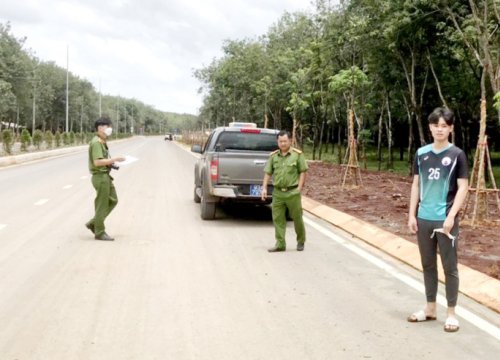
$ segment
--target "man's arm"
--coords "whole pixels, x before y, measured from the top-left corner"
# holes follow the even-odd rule
[[[302,191],[303,187],[305,183],[306,177],[306,171],[304,171],[300,173],[298,188],[299,191]]]
[[[267,196],[267,189],[269,181],[271,177],[271,175],[267,173],[265,173],[262,186],[261,194],[261,198],[262,200],[266,200]]]
[[[408,221],[408,226],[411,233],[416,233],[418,229],[416,216],[417,212],[417,209],[419,201],[419,175],[415,175],[413,179],[411,190]]]
[[[456,216],[460,210],[466,198],[468,191],[468,178],[458,178],[457,181],[458,190],[455,196],[453,204],[443,224],[443,229],[446,234],[450,232],[453,227],[455,220]]]
[[[113,163],[118,162],[124,161],[126,159],[123,157],[113,157],[115,158],[105,159],[96,159],[93,161],[94,165],[95,166],[100,167],[112,165]]]

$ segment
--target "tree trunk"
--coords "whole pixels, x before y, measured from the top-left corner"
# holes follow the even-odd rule
[[[392,120],[390,107],[389,102],[389,97],[387,93],[386,95],[387,117],[388,119],[386,123],[387,136],[388,148],[388,163],[387,168],[389,169],[393,169],[393,152],[392,141],[393,143],[392,136]]]
[[[378,123],[378,133],[377,150],[377,154],[378,168],[379,172],[381,170],[382,154],[381,150],[382,148],[381,141],[382,143],[382,138],[383,118],[383,110],[384,108],[382,107]]]

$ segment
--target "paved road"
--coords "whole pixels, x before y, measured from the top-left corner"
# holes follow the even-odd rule
[[[174,143],[157,138],[137,138],[110,146],[113,154],[130,154],[141,160],[114,173],[120,203],[107,222],[108,232],[117,238],[115,242],[96,242],[83,225],[92,214],[93,190],[86,169],[86,151],[0,170],[0,360],[65,359],[272,359],[491,359],[500,355],[499,341],[463,319],[460,332],[452,334],[443,333],[444,309],[440,307],[438,321],[414,325],[405,321],[407,314],[423,305],[423,295],[349,249],[364,248],[402,273],[420,281],[420,274],[354,241],[346,246],[332,240],[327,234],[337,231],[308,215],[308,239],[305,252],[295,252],[292,240],[286,253],[270,254],[265,250],[273,244],[273,229],[268,208],[227,208],[219,211],[217,220],[205,222],[200,219],[199,206],[192,201],[194,157]],[[462,297],[460,304],[498,327],[499,316]]]

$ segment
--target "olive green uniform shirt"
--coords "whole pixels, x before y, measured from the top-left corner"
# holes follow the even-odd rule
[[[105,141],[101,139],[97,136],[93,136],[95,137],[90,141],[89,146],[89,169],[92,174],[109,173],[109,168],[106,166],[94,166],[94,160],[101,159],[105,159],[109,158],[109,153],[107,145]]]
[[[264,169],[265,173],[273,176],[273,184],[275,188],[286,188],[298,186],[300,174],[308,170],[308,167],[303,154],[300,150],[291,147],[289,151],[284,155],[282,155],[280,150],[274,151],[270,156]]]

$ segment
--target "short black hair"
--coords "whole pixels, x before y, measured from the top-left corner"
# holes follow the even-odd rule
[[[95,130],[97,130],[99,126],[105,125],[110,126],[112,125],[112,123],[109,117],[105,116],[103,116],[95,121]]]
[[[440,118],[443,118],[447,125],[450,126],[454,124],[454,115],[453,111],[445,107],[438,107],[433,110],[433,112],[429,115],[428,120],[429,124],[438,124]]]
[[[280,130],[278,134],[277,133],[277,138],[282,137],[280,136],[284,136],[286,135],[290,140],[291,138],[291,133],[287,130]]]

